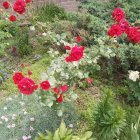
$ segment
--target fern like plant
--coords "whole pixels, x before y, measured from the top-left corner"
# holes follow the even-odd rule
[[[125,112],[120,106],[116,105],[115,104],[112,95],[112,91],[111,91],[107,89],[106,90],[105,92],[106,94],[101,100],[98,104],[95,113],[94,111],[95,124],[95,128],[94,128],[97,133],[97,135],[98,139],[107,140],[113,140],[114,138],[118,138],[121,132],[124,128],[126,124],[125,113]]]
[[[72,134],[72,130],[67,128],[64,122],[65,121],[62,121],[59,128],[54,132],[54,135],[52,132],[46,131],[46,134],[39,133],[39,135],[34,139],[37,140],[96,140],[92,138],[91,139],[92,134],[93,133],[89,131],[85,132],[82,136],[75,136]]]

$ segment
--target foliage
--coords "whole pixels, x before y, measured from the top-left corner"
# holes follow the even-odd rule
[[[50,21],[51,22],[56,20],[54,19],[58,19],[62,20],[67,18],[66,15],[66,14],[63,8],[61,8],[53,4],[48,4],[43,6],[40,8],[39,6],[35,11],[35,16],[37,21],[46,22]]]
[[[75,136],[72,134],[72,130],[65,127],[67,126],[65,125],[64,121],[62,121],[59,128],[54,132],[54,134],[48,131],[46,131],[46,134],[39,133],[39,134],[38,138],[37,136],[35,140],[80,140],[78,139],[83,140],[95,140],[91,138],[92,134],[92,132],[88,131],[83,134],[81,135],[83,136]]]
[[[8,97],[5,102],[1,104],[0,115],[0,138],[3,138],[3,140],[7,140],[24,139],[21,137],[26,136],[31,136],[31,137],[33,140],[35,136],[38,131],[42,131],[42,132],[46,129],[50,131],[54,131],[59,125],[61,120],[62,119],[58,117],[55,110],[50,109],[47,107],[42,107],[39,103],[36,96],[24,97],[19,96],[15,95],[16,96]],[[70,105],[66,104],[67,108],[70,108],[66,111],[65,110],[63,117],[66,122],[67,126],[68,125],[72,124],[74,129],[76,128],[76,123],[78,116],[76,113],[75,109],[69,104]],[[69,110],[73,110],[74,111],[67,112]]]
[[[97,137],[100,139],[101,138],[107,140],[105,139],[111,140],[119,136],[123,130],[126,125],[126,121],[125,116],[126,118],[125,112],[120,106],[116,105],[112,102],[114,102],[112,95],[112,92],[108,89],[105,90],[107,91],[104,91],[106,95],[104,96],[98,104],[95,113],[94,111],[95,124],[94,129],[97,133]]]
[[[29,38],[29,31],[28,27],[21,27],[21,28],[17,33],[15,38],[15,42],[17,47],[18,53],[19,51],[20,56],[22,56],[30,54],[32,49],[31,46]]]

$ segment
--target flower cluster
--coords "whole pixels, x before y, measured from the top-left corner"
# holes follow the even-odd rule
[[[38,89],[39,85],[37,85],[33,79],[26,77],[21,73],[23,72],[15,72],[13,76],[13,79],[15,86],[16,84],[21,94],[29,95],[32,94]],[[54,93],[55,98],[56,96],[56,101],[59,103],[63,102],[63,94],[69,90],[67,89],[69,89],[67,84],[64,84],[63,86],[62,84],[60,88],[54,87],[56,88],[52,88],[52,89]],[[44,91],[48,91],[51,87],[51,85],[49,81],[47,80],[43,81],[40,84],[40,90]],[[32,73],[32,71],[28,70],[28,75],[30,76]]]
[[[66,56],[66,60],[65,58],[66,62],[72,62],[81,60],[83,58],[84,48],[83,46],[77,47],[79,46],[74,46],[71,50],[70,54],[67,58]]]
[[[116,22],[115,24],[111,24],[113,25],[109,28],[108,33],[108,35],[112,37],[118,37],[120,36],[124,33],[126,33],[129,40],[131,42],[135,44],[138,43],[140,43],[140,32],[138,27],[132,27],[130,26],[128,21],[125,18],[125,13],[121,8],[117,8],[112,12],[112,16],[113,18]]]
[[[16,0],[14,4],[13,5],[11,4],[7,1],[3,2],[2,5],[5,9],[9,9],[10,7],[11,6],[14,11],[19,14],[24,14],[26,10],[26,5],[31,2],[33,1],[31,0]],[[15,22],[17,19],[16,15],[10,15],[9,19],[11,22]]]

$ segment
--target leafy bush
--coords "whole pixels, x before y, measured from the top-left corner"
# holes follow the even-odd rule
[[[93,133],[89,131],[84,133],[84,134],[81,135],[83,136],[75,136],[72,134],[72,130],[65,127],[67,126],[65,125],[64,121],[62,121],[59,128],[54,132],[54,134],[48,131],[46,131],[46,134],[39,133],[39,134],[38,138],[37,136],[35,140],[93,140],[95,139],[91,138],[92,134]]]
[[[126,125],[126,121],[125,116],[126,118],[125,111],[119,106],[114,104],[114,101],[112,96],[112,92],[108,89],[106,89],[105,94],[106,94],[97,105],[97,107],[94,113],[95,123],[94,129],[97,133],[97,135],[98,139],[109,140],[111,140],[117,137],[118,138],[121,133]]]

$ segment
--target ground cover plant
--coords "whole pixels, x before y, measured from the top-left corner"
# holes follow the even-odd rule
[[[0,35],[1,33],[0,55],[0,139],[7,140],[99,140],[139,140],[140,136],[140,127],[139,123],[140,119],[140,17],[139,13],[140,1],[138,0],[131,1],[113,0],[101,1],[83,0],[79,1],[79,8],[78,12],[70,12],[52,4],[44,5],[36,8],[33,4],[32,0],[15,0],[13,3],[8,1],[3,1],[1,8],[4,14],[0,14]]]

